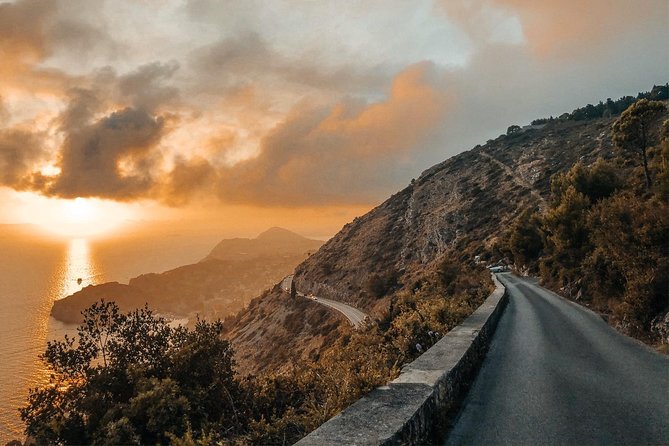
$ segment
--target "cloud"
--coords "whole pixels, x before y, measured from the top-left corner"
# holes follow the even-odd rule
[[[669,11],[665,0],[641,0],[633,2],[625,0],[591,0],[587,1],[575,0],[551,1],[516,0],[442,0],[439,5],[446,10],[449,16],[462,25],[467,32],[478,40],[488,38],[496,23],[504,17],[515,16],[519,19],[527,43],[535,54],[542,57],[555,56],[565,57],[582,56],[613,41],[624,39],[639,30],[654,28],[666,28],[667,15]]]
[[[632,2],[625,0],[592,0],[588,1],[570,0],[555,2],[540,2],[528,0],[494,0],[498,5],[511,9],[519,15],[527,39],[534,51],[542,56],[555,51],[564,55],[568,52],[580,52],[592,46],[599,47],[612,39],[617,40],[625,37],[639,27],[666,26],[668,7],[665,0],[639,0]]]
[[[0,98],[0,128],[2,128],[9,119],[10,115],[4,100],[1,95]]]
[[[179,68],[179,64],[175,61],[171,61],[167,63],[155,62],[141,66],[136,70],[119,78],[118,83],[121,99],[130,104],[134,107],[146,110],[153,110],[163,105],[167,105],[179,97],[180,92],[178,88],[167,84]]]
[[[201,194],[205,191],[211,193],[215,184],[218,173],[208,160],[201,158],[196,158],[191,160],[177,159],[174,164],[174,166],[166,176],[166,180],[159,184],[154,191],[154,196],[163,202],[171,206],[180,206],[189,202],[195,194]]]
[[[224,201],[282,205],[302,205],[332,203],[369,203],[380,199],[389,189],[405,182],[407,172],[412,166],[412,155],[428,137],[445,113],[448,103],[448,97],[438,84],[439,77],[434,64],[425,62],[411,66],[396,76],[386,100],[369,104],[349,99],[330,107],[312,107],[302,104],[294,108],[284,121],[266,135],[262,142],[259,156],[220,171],[219,194]]]
[[[324,4],[310,1],[282,2],[221,2],[210,0],[165,3],[162,8],[129,0],[18,0],[0,4],[0,96],[0,131],[4,136],[2,165],[17,164],[8,168],[2,183],[62,197],[93,196],[120,200],[153,199],[177,206],[213,193],[228,204],[299,206],[377,203],[425,168],[504,131],[509,124],[523,124],[536,117],[564,112],[586,103],[650,88],[653,82],[666,82],[666,47],[657,43],[667,41],[666,3],[657,0],[532,2],[525,0],[436,0],[441,14],[436,14],[432,0],[377,0]],[[55,177],[39,174],[44,158],[61,168]],[[18,142],[33,149],[18,150]]]
[[[50,18],[54,15],[57,8],[56,3],[48,0],[23,0],[13,3],[0,3],[0,56],[3,61],[3,66],[8,67],[8,62],[15,63],[38,60],[44,57],[48,51],[48,43],[44,32],[44,28]]]
[[[97,197],[124,200],[142,197],[152,188],[153,182],[151,170],[155,162],[153,158],[155,148],[165,131],[164,118],[151,116],[146,111],[128,107],[110,114],[98,120],[69,128],[60,155],[58,166],[61,171],[57,178],[48,186],[46,193],[68,198],[81,197]],[[84,109],[91,97],[85,94],[82,100]],[[72,109],[79,107],[79,102]]]
[[[3,80],[0,90],[17,89],[32,93],[44,92],[54,95],[59,95],[72,86],[81,82],[81,75],[67,72],[63,69],[43,65],[44,61],[62,56],[69,58],[70,66],[77,65],[101,52],[112,52],[119,48],[99,22],[88,23],[89,18],[80,15],[82,11],[95,7],[99,13],[101,0],[78,1],[74,0],[19,0],[12,2],[0,2],[0,75]]]
[[[269,83],[284,89],[286,84],[293,84],[303,89],[307,87],[314,90],[344,92],[349,94],[360,91],[378,91],[379,88],[393,77],[381,67],[375,67],[371,69],[359,67],[351,63],[336,63],[328,64],[316,55],[302,56],[297,52],[290,54],[285,54],[276,49],[262,36],[256,32],[245,32],[238,35],[223,38],[193,50],[189,57],[190,66],[198,80],[198,84],[192,87],[197,91],[211,91],[223,88],[227,94],[250,84],[259,83]]]
[[[20,190],[30,187],[29,182],[29,178],[32,172],[34,163],[38,161],[45,155],[40,136],[27,130],[19,129],[4,129],[0,131],[0,186],[5,186]]]

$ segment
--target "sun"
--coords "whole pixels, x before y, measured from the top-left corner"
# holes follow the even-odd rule
[[[70,200],[58,200],[57,207],[47,220],[45,229],[59,234],[68,236],[85,237],[107,233],[119,228],[131,217],[131,212],[122,203],[85,198],[78,198]]]
[[[90,198],[59,199],[42,197],[38,195],[30,194],[30,196],[24,196],[21,205],[20,216],[23,221],[33,224],[50,233],[66,237],[88,237],[104,235],[118,230],[136,215],[131,206],[113,201]]]
[[[69,200],[63,204],[63,210],[62,219],[71,224],[88,224],[92,223],[100,217],[97,209],[95,209],[95,205],[89,200],[81,198],[77,198],[73,200]]]

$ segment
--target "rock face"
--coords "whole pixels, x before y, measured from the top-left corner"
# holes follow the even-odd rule
[[[131,279],[127,285],[114,282],[88,287],[53,304],[52,314],[55,318],[68,323],[77,323],[81,321],[81,310],[102,299],[116,301],[122,310],[126,311],[141,307],[147,302],[154,311],[187,317],[192,316],[196,313],[207,318],[223,318],[238,311],[254,297],[270,288],[285,276],[293,272],[294,268],[312,252],[322,245],[321,241],[307,239],[284,229],[272,228],[255,239],[234,239],[221,241],[204,260],[196,264],[186,265],[160,274],[150,273]]]
[[[567,170],[579,159],[587,164],[595,161],[598,156],[609,157],[613,154],[610,130],[613,118],[587,121],[553,122],[539,129],[535,128],[502,137],[451,158],[427,170],[408,186],[365,215],[348,224],[315,254],[311,256],[296,269],[295,279],[298,289],[341,300],[369,311],[377,305],[376,298],[364,289],[372,275],[393,275],[399,278],[409,268],[429,264],[451,247],[463,252],[470,248],[491,246],[500,231],[520,213],[529,208],[542,207],[548,195],[551,175]]]
[[[527,208],[542,207],[550,192],[550,178],[553,174],[566,171],[579,159],[588,165],[600,157],[612,157],[611,126],[613,117],[587,121],[558,121],[501,137],[451,158],[429,169],[405,188],[365,215],[344,226],[340,232],[296,268],[294,279],[298,290],[345,302],[376,316],[382,315],[389,305],[389,295],[395,289],[410,283],[411,272],[422,269],[449,250],[469,261],[493,244],[502,230]],[[249,372],[266,368],[276,368],[318,352],[318,348],[329,343],[347,323],[331,313],[314,316],[319,309],[300,306],[308,304],[289,300],[287,294],[276,291],[256,299],[236,317],[228,321],[228,333],[244,370]],[[370,291],[372,279],[384,283],[387,289],[381,294]],[[280,360],[273,361],[272,352],[283,352]]]

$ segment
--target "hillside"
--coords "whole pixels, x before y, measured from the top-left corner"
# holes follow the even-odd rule
[[[301,264],[296,271],[297,288],[344,300],[370,311],[379,305],[378,299],[366,290],[372,275],[388,280],[389,286],[407,270],[428,264],[450,249],[454,249],[470,260],[476,255],[488,255],[500,232],[524,210],[543,206],[550,191],[550,178],[553,174],[567,170],[579,159],[588,165],[600,156],[607,157],[613,156],[610,129],[613,118],[588,121],[556,122],[499,138],[456,156],[427,170],[407,187],[370,212],[347,225],[318,252]]]
[[[615,155],[611,126],[617,117],[603,117],[588,120],[555,119],[511,132],[449,159],[425,171],[405,188],[368,213],[347,224],[319,250],[296,268],[295,281],[298,290],[347,303],[364,310],[384,324],[392,312],[399,292],[420,287],[420,276],[446,256],[461,264],[472,264],[477,257],[485,264],[504,258],[498,246],[513,224],[524,211],[542,210],[549,207],[551,176],[568,171],[579,161],[587,167],[600,158],[613,159]],[[255,300],[235,318],[228,321],[228,331],[240,359],[240,371],[254,371],[279,368],[288,362],[319,353],[314,344],[328,344],[336,334],[330,320],[338,316],[331,314],[319,331],[305,330],[301,324],[292,325],[298,308],[279,292],[273,292]],[[282,352],[280,361],[273,361],[271,352]],[[634,164],[619,167],[627,172],[633,172]],[[653,129],[655,136],[662,121],[658,118]],[[290,313],[290,318],[279,318],[272,315]],[[314,319],[307,307],[304,319]],[[347,330],[341,319],[338,330]],[[291,349],[283,349],[287,338]]]
[[[296,268],[295,282],[299,290],[348,303],[369,312],[379,320],[387,314],[393,292],[409,284],[413,277],[447,252],[458,252],[469,261],[476,255],[489,256],[500,231],[526,209],[541,206],[548,195],[551,175],[568,170],[575,161],[594,162],[598,156],[612,156],[612,145],[610,131],[613,117],[587,121],[556,121],[508,136],[504,136],[453,157],[429,169],[405,188],[368,213],[348,224],[319,250]],[[296,324],[298,311],[306,311],[302,318],[307,321],[315,320],[313,303],[303,309],[278,290],[256,299],[235,318],[227,321],[228,335],[233,342],[240,370],[245,372],[280,367],[291,361],[317,354],[318,348],[332,342],[334,328],[347,331],[346,322],[332,311],[317,331],[309,322]],[[285,352],[279,360],[273,361],[272,352]]]
[[[113,282],[88,287],[53,304],[52,315],[61,321],[74,323],[81,320],[80,311],[102,298],[116,301],[123,311],[141,307],[146,303],[154,310],[180,317],[193,317],[196,313],[209,318],[223,318],[239,310],[253,298],[292,272],[296,266],[321,245],[321,241],[308,239],[281,228],[272,228],[253,239],[231,239],[221,241],[204,260],[198,263],[184,266],[166,272],[144,274],[130,280],[127,285]]]

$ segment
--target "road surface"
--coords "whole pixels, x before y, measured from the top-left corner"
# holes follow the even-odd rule
[[[482,367],[446,440],[447,445],[470,444],[499,444],[518,445],[538,444],[607,445],[625,444],[636,445],[669,444],[669,359],[616,332],[595,314],[539,286],[532,280],[521,279],[510,274],[501,274],[497,276],[509,288],[509,303],[501,319]]]
[[[344,315],[355,328],[362,326],[364,320],[367,315],[358,309],[348,305],[340,302],[327,299],[320,297],[311,297],[312,300],[323,305],[330,307],[340,312]]]
[[[327,306],[336,310],[343,314],[347,318],[354,328],[358,328],[363,325],[364,320],[367,316],[365,313],[353,307],[343,303],[320,297],[312,296],[306,296],[304,293],[297,291],[297,295],[314,301],[322,305]],[[289,293],[292,285],[293,275],[289,275],[283,279],[280,286],[284,291]]]

